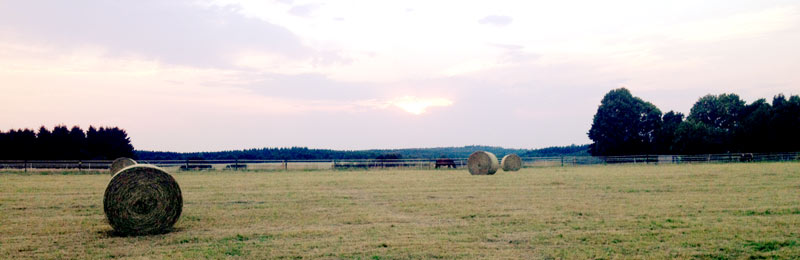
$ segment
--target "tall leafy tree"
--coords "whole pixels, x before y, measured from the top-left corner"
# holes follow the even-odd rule
[[[716,96],[712,95],[707,95],[699,99],[693,106],[687,119],[693,121],[703,123],[710,127],[718,128],[727,132],[732,132],[738,125],[743,111],[745,107],[745,102],[739,98],[737,94],[721,94]]]
[[[663,154],[673,154],[677,152],[676,148],[674,146],[675,138],[675,134],[678,128],[684,119],[684,115],[679,112],[669,111],[663,115],[661,128],[659,129],[658,134],[656,138],[656,149],[658,153]]]
[[[117,127],[101,127],[97,129],[90,127],[86,135],[87,149],[92,159],[105,159],[107,160],[122,157],[129,157],[134,158],[135,156],[134,150],[126,131]]]
[[[16,131],[10,131],[10,137],[11,149],[9,159],[30,159],[35,158],[36,154],[36,145],[37,137],[36,133],[32,130],[28,129],[20,129]]]
[[[69,133],[69,144],[70,150],[69,154],[68,159],[83,159],[88,158],[87,141],[85,132],[81,128],[77,126],[73,126]]]
[[[9,158],[9,153],[14,151],[10,149],[11,147],[9,134],[4,132],[0,131],[0,159]]]
[[[770,150],[778,152],[800,151],[800,96],[795,95],[788,98],[781,94],[774,97],[772,105],[772,114],[770,127],[771,129],[770,135],[774,138]]]
[[[733,143],[737,146],[737,150],[749,152],[770,152],[770,144],[776,141],[770,134],[772,127],[771,119],[773,110],[771,105],[764,99],[760,99],[744,107],[741,117],[740,123],[735,133],[735,137]]]
[[[52,134],[45,126],[41,126],[37,133],[35,145],[35,150],[37,151],[38,159],[54,159],[53,149],[54,145],[53,141]]]
[[[126,131],[117,127],[111,128],[106,128],[105,141],[106,146],[107,144],[107,150],[106,159],[113,159],[121,157],[126,157],[135,158],[134,149],[128,136]]]
[[[52,155],[52,159],[73,159],[71,153],[71,149],[70,142],[71,144],[70,135],[70,131],[66,126],[62,125],[58,125],[53,128],[51,139],[52,143],[50,152]]]
[[[686,126],[682,129],[681,134],[688,135],[681,138],[682,142],[693,142],[691,143],[684,143],[680,145],[685,148],[684,153],[716,153],[735,152],[740,150],[738,146],[734,143],[736,132],[741,126],[742,115],[745,110],[745,102],[740,99],[738,95],[734,94],[722,94],[718,95],[707,95],[699,99],[693,106],[687,119]]]
[[[88,155],[90,159],[104,159],[103,152],[101,149],[101,142],[98,131],[94,126],[90,126],[87,131],[86,134],[87,151],[89,155]]]
[[[613,155],[646,154],[655,152],[656,133],[661,126],[661,112],[655,105],[633,96],[626,88],[619,88],[611,91],[605,95],[594,117],[592,126],[588,134],[594,143],[590,145],[590,151],[592,155],[601,155],[608,156]]]
[[[692,154],[715,153],[725,148],[720,147],[726,144],[720,143],[718,137],[723,135],[718,128],[709,127],[707,124],[691,120],[684,120],[676,130],[673,145],[673,151],[675,151],[679,154]]]

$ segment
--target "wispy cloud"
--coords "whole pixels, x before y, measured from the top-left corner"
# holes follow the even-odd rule
[[[292,7],[289,11],[290,14],[302,17],[310,17],[313,12],[316,9],[321,5],[319,4],[302,4],[304,5],[300,5],[292,6]]]
[[[477,21],[481,24],[491,25],[498,26],[506,26],[512,23],[513,19],[513,18],[509,16],[497,15],[489,15],[484,17]]]
[[[87,0],[64,2],[17,1],[5,2],[0,10],[0,35],[6,39],[17,39],[55,46],[63,46],[67,49],[88,46],[100,47],[115,55],[139,55],[169,63],[203,67],[230,67],[231,54],[243,48],[253,49],[288,57],[307,57],[314,54],[312,50],[302,44],[300,39],[286,28],[265,21],[242,16],[236,8],[228,7],[205,8],[188,1],[138,1],[134,4],[124,2]]]
[[[460,2],[457,10],[448,2],[414,0],[394,2],[359,0],[318,4],[309,1],[191,0],[130,2],[90,0],[57,2],[35,1],[3,1],[0,10],[0,112],[0,125],[8,127],[34,127],[64,123],[119,125],[129,130],[137,148],[189,151],[291,145],[346,149],[445,145],[484,144],[518,147],[536,147],[589,142],[585,134],[602,95],[610,89],[625,86],[663,110],[687,112],[696,98],[708,93],[739,92],[747,101],[780,93],[798,94],[800,54],[796,49],[800,41],[800,4],[784,1],[675,0],[668,3],[629,0],[591,1],[517,1],[509,0]],[[503,121],[503,127],[474,127],[475,117]]]

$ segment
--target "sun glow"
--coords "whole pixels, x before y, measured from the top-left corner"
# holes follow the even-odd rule
[[[419,115],[425,113],[429,107],[445,107],[450,106],[454,103],[451,100],[443,98],[422,98],[411,96],[404,96],[390,101],[390,104],[403,110],[407,112],[415,115]]]

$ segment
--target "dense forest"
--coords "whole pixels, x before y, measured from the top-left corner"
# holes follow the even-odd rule
[[[766,99],[760,99],[748,104],[735,94],[706,95],[702,97],[693,105],[688,116],[672,111],[663,114],[655,105],[632,95],[626,88],[611,90],[603,99],[594,118],[592,126],[588,133],[589,137],[593,142],[590,146],[590,154],[607,156],[616,155],[661,154],[695,154],[753,152],[789,152],[800,151],[800,96],[795,95],[788,98],[781,94],[775,96],[770,104]]]
[[[134,149],[125,131],[117,127],[104,127],[96,128],[92,126],[86,131],[77,126],[70,129],[62,125],[54,127],[52,131],[43,126],[37,131],[26,129],[10,130],[6,132],[0,131],[0,160],[66,160],[89,159],[106,160],[121,157],[134,157]]]
[[[575,155],[588,155],[588,145],[572,145],[563,147],[553,147],[532,150],[524,149],[509,149],[500,147],[480,146],[449,147],[435,148],[391,149],[348,151],[344,150],[312,149],[303,147],[281,148],[266,148],[231,151],[186,153],[143,151],[136,151],[137,157],[141,160],[183,160],[187,159],[202,160],[242,159],[277,160],[317,160],[340,159],[421,159],[444,158],[467,158],[473,151],[482,150],[491,152],[501,157],[507,154],[516,153],[523,157],[546,156]]]

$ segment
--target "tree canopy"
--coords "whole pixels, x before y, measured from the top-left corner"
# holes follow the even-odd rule
[[[592,126],[588,134],[594,142],[590,147],[590,152],[594,155],[621,155],[647,153],[655,152],[656,135],[661,126],[661,111],[652,104],[632,95],[626,88],[611,90],[603,99],[594,117]]]
[[[115,127],[101,127],[97,130],[91,125],[87,133],[76,125],[70,129],[63,125],[54,126],[52,131],[42,125],[37,132],[27,129],[10,130],[6,132],[0,131],[0,159],[11,160],[66,160],[93,159],[108,160],[123,157],[135,157],[134,149],[125,130]]]
[[[661,116],[659,110],[654,105],[631,95],[626,88],[611,90],[602,100],[588,135],[593,141],[590,150],[593,155],[611,156],[616,155],[661,154],[693,154],[743,152],[779,152],[800,151],[800,96],[792,96],[788,99],[781,94],[775,96],[771,105],[763,98],[748,104],[736,94],[705,95],[694,104],[685,120],[683,114],[671,111]]]

